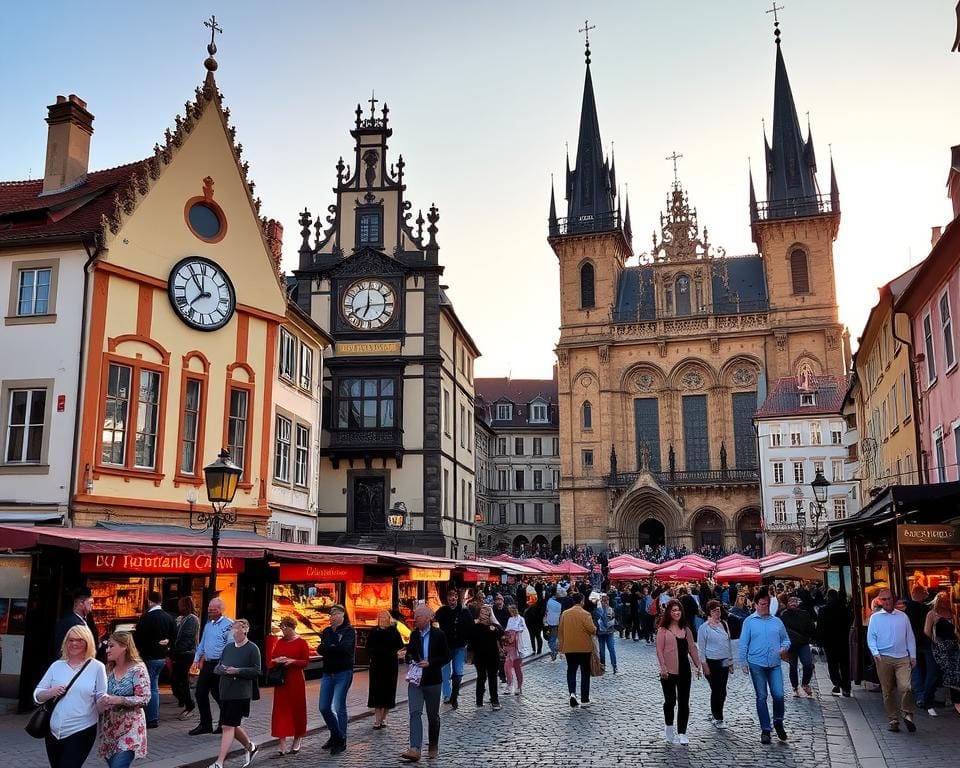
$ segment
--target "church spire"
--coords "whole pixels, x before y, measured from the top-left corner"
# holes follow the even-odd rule
[[[752,167],[748,162],[749,188],[749,199],[750,219],[752,223],[758,220],[758,210],[754,182],[752,174]]]
[[[629,205],[629,195],[627,191],[625,206],[625,212],[623,220],[623,233],[629,243],[632,243],[632,229]]]
[[[587,33],[585,53],[586,68],[575,169],[568,173],[568,218],[572,221],[591,221],[595,228],[609,228],[614,210],[614,190],[609,167],[604,159],[591,73],[591,53],[589,45],[589,31],[595,27],[586,24],[581,31]]]
[[[831,212],[836,214],[840,213],[839,190],[831,150],[830,157],[830,192]]]
[[[784,218],[817,214],[819,210],[817,197],[819,193],[815,175],[816,167],[812,138],[809,128],[807,139],[803,138],[783,56],[780,36],[779,21],[774,21],[776,49],[773,125],[770,143],[765,140],[765,152],[767,172],[767,218]]]
[[[551,189],[548,224],[549,232],[551,236],[558,234],[559,230],[556,209],[554,186],[553,176],[551,173]]]

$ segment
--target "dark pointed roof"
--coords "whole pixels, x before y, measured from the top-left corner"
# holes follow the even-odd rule
[[[776,35],[775,85],[772,135],[770,144],[765,140],[765,151],[767,171],[767,194],[768,218],[784,218],[818,213],[815,197],[819,192],[815,176],[816,166],[812,137],[808,128],[808,138],[803,140],[800,126],[783,56],[778,29]]]
[[[574,171],[568,171],[567,184],[568,217],[575,220],[583,216],[604,216],[614,212],[614,189],[611,176],[611,171],[604,158],[601,140],[589,59],[587,59],[576,161]]]
[[[552,235],[557,233],[558,229],[558,223],[556,209],[554,186],[553,179],[551,173],[551,189],[548,224],[550,234]]]
[[[830,186],[831,210],[835,213],[840,213],[839,190],[832,155],[831,153],[830,162]]]
[[[757,201],[751,167],[748,172],[749,174],[749,199],[750,217],[752,223],[758,220],[758,216]]]

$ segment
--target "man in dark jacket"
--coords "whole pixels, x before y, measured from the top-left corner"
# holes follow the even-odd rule
[[[175,639],[177,629],[175,619],[168,613],[162,609],[162,595],[157,591],[149,591],[147,599],[147,609],[138,620],[134,634],[135,643],[146,666],[149,675],[151,690],[151,699],[145,710],[147,728],[156,728],[159,724],[159,691],[158,684],[159,676],[165,665],[167,656]]]
[[[905,612],[909,619],[916,643],[917,655],[917,662],[911,671],[911,684],[916,700],[916,704],[919,709],[929,709],[935,706],[932,699],[928,704],[926,694],[927,689],[933,690],[938,669],[932,655],[932,647],[930,638],[924,633],[925,621],[930,609],[926,602],[929,593],[926,588],[915,584],[911,592],[911,599],[906,602]]]
[[[439,753],[440,718],[439,714],[441,698],[442,668],[451,659],[447,639],[442,630],[432,627],[433,611],[426,605],[418,605],[413,612],[416,628],[411,634],[408,645],[407,653],[410,664],[422,669],[420,681],[408,683],[408,700],[410,748],[399,757],[412,763],[420,760],[422,746],[422,713],[426,707],[428,726],[428,758],[436,758]]]
[[[800,686],[807,696],[814,696],[810,683],[814,669],[810,645],[816,634],[816,625],[808,612],[800,607],[800,598],[795,594],[790,594],[787,603],[787,608],[782,611],[779,617],[786,628],[790,641],[789,660],[789,674],[795,697],[800,697]],[[798,660],[802,666],[802,681],[798,679]]]
[[[447,604],[439,608],[436,614],[436,622],[447,638],[451,657],[450,662],[444,665],[442,672],[442,691],[443,701],[449,703],[453,709],[457,709],[466,653],[466,647],[474,621],[474,617],[470,610],[460,605],[458,590],[451,588],[447,594]]]
[[[509,611],[506,607],[504,598],[502,594],[498,593],[494,598],[493,611],[495,617],[501,628],[505,630],[509,617]],[[505,666],[505,660],[502,655],[498,667],[498,677],[501,683],[506,683]]]
[[[346,696],[352,683],[355,660],[356,635],[343,606],[335,603],[330,610],[330,625],[323,630],[317,651],[323,663],[319,702],[319,710],[328,728],[329,738],[321,748],[330,750],[333,756],[346,750],[347,715]]]
[[[74,626],[86,626],[90,629],[95,641],[98,640],[96,626],[92,619],[93,599],[90,592],[85,589],[79,589],[73,595],[71,610],[60,619],[55,628],[53,643],[53,658],[60,658],[62,651],[62,645],[68,631]]]
[[[826,604],[820,609],[817,618],[818,641],[826,654],[829,675],[833,685],[832,695],[849,697],[851,693],[849,645],[849,634],[853,621],[853,612],[840,597],[836,590],[830,588],[826,595]]]

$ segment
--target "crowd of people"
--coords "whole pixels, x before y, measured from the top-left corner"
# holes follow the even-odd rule
[[[618,674],[618,641],[653,645],[663,694],[663,737],[679,747],[690,743],[690,694],[693,678],[705,677],[710,689],[710,723],[724,730],[728,678],[738,666],[754,685],[761,744],[787,740],[782,662],[786,662],[793,697],[813,697],[814,645],[825,654],[834,696],[851,696],[849,633],[854,617],[843,596],[818,584],[786,582],[761,588],[753,585],[627,583],[619,586],[587,579],[549,584],[540,579],[506,585],[487,583],[469,591],[451,588],[436,613],[426,605],[416,605],[410,639],[405,645],[393,615],[383,610],[366,643],[369,665],[367,705],[374,713],[372,728],[380,730],[396,705],[400,663],[407,662],[408,749],[399,756],[406,762],[419,762],[424,752],[423,720],[426,715],[426,758],[439,756],[442,707],[459,708],[465,664],[476,669],[475,704],[501,710],[500,696],[523,693],[523,657],[547,650],[551,661],[565,660],[569,707],[591,707],[591,678],[608,668]],[[355,674],[357,636],[343,605],[331,606],[329,623],[313,649],[297,633],[294,619],[285,618],[265,658],[249,638],[250,622],[225,616],[221,599],[210,600],[202,625],[190,598],[180,599],[177,618],[162,610],[162,595],[152,591],[134,632],[112,632],[99,645],[91,628],[89,593],[80,593],[55,632],[59,653],[34,690],[36,703],[53,705],[45,746],[50,768],[80,768],[99,739],[98,754],[112,768],[126,768],[147,754],[148,733],[159,721],[159,673],[172,660],[171,687],[186,721],[198,709],[199,721],[188,733],[220,735],[218,755],[209,768],[222,768],[236,741],[242,749],[242,768],[248,768],[260,750],[243,727],[263,674],[274,689],[271,726],[278,756],[298,754],[307,731],[305,670],[313,655],[323,660],[318,706],[329,733],[322,748],[337,756],[348,748],[347,696]],[[872,671],[881,688],[890,731],[916,731],[916,710],[938,716],[934,693],[943,685],[960,714],[960,644],[948,594],[917,586],[908,600],[898,600],[886,589],[877,594],[867,632]],[[219,707],[215,728],[210,699]],[[195,697],[191,692],[190,675],[196,675]]]
[[[681,558],[689,554],[697,554],[715,562],[731,554],[740,554],[756,560],[762,556],[761,548],[756,545],[745,546],[729,550],[719,545],[705,544],[691,551],[684,545],[674,546],[662,545],[652,546],[648,544],[634,549],[614,550],[607,552],[595,552],[591,546],[562,546],[558,552],[552,551],[548,545],[540,543],[530,545],[524,544],[515,549],[514,555],[520,559],[540,558],[555,564],[568,560],[592,570],[597,565],[605,572],[610,559],[620,554],[629,554],[654,563],[662,563]]]

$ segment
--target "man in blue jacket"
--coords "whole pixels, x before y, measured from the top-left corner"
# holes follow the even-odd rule
[[[781,620],[770,613],[770,597],[766,589],[761,589],[756,600],[756,612],[744,619],[739,644],[739,660],[745,673],[749,673],[755,689],[757,710],[761,729],[761,744],[771,744],[771,720],[767,702],[768,694],[773,698],[773,728],[782,742],[788,739],[783,723],[785,709],[783,680],[781,662],[787,659],[790,643],[787,631]]]

